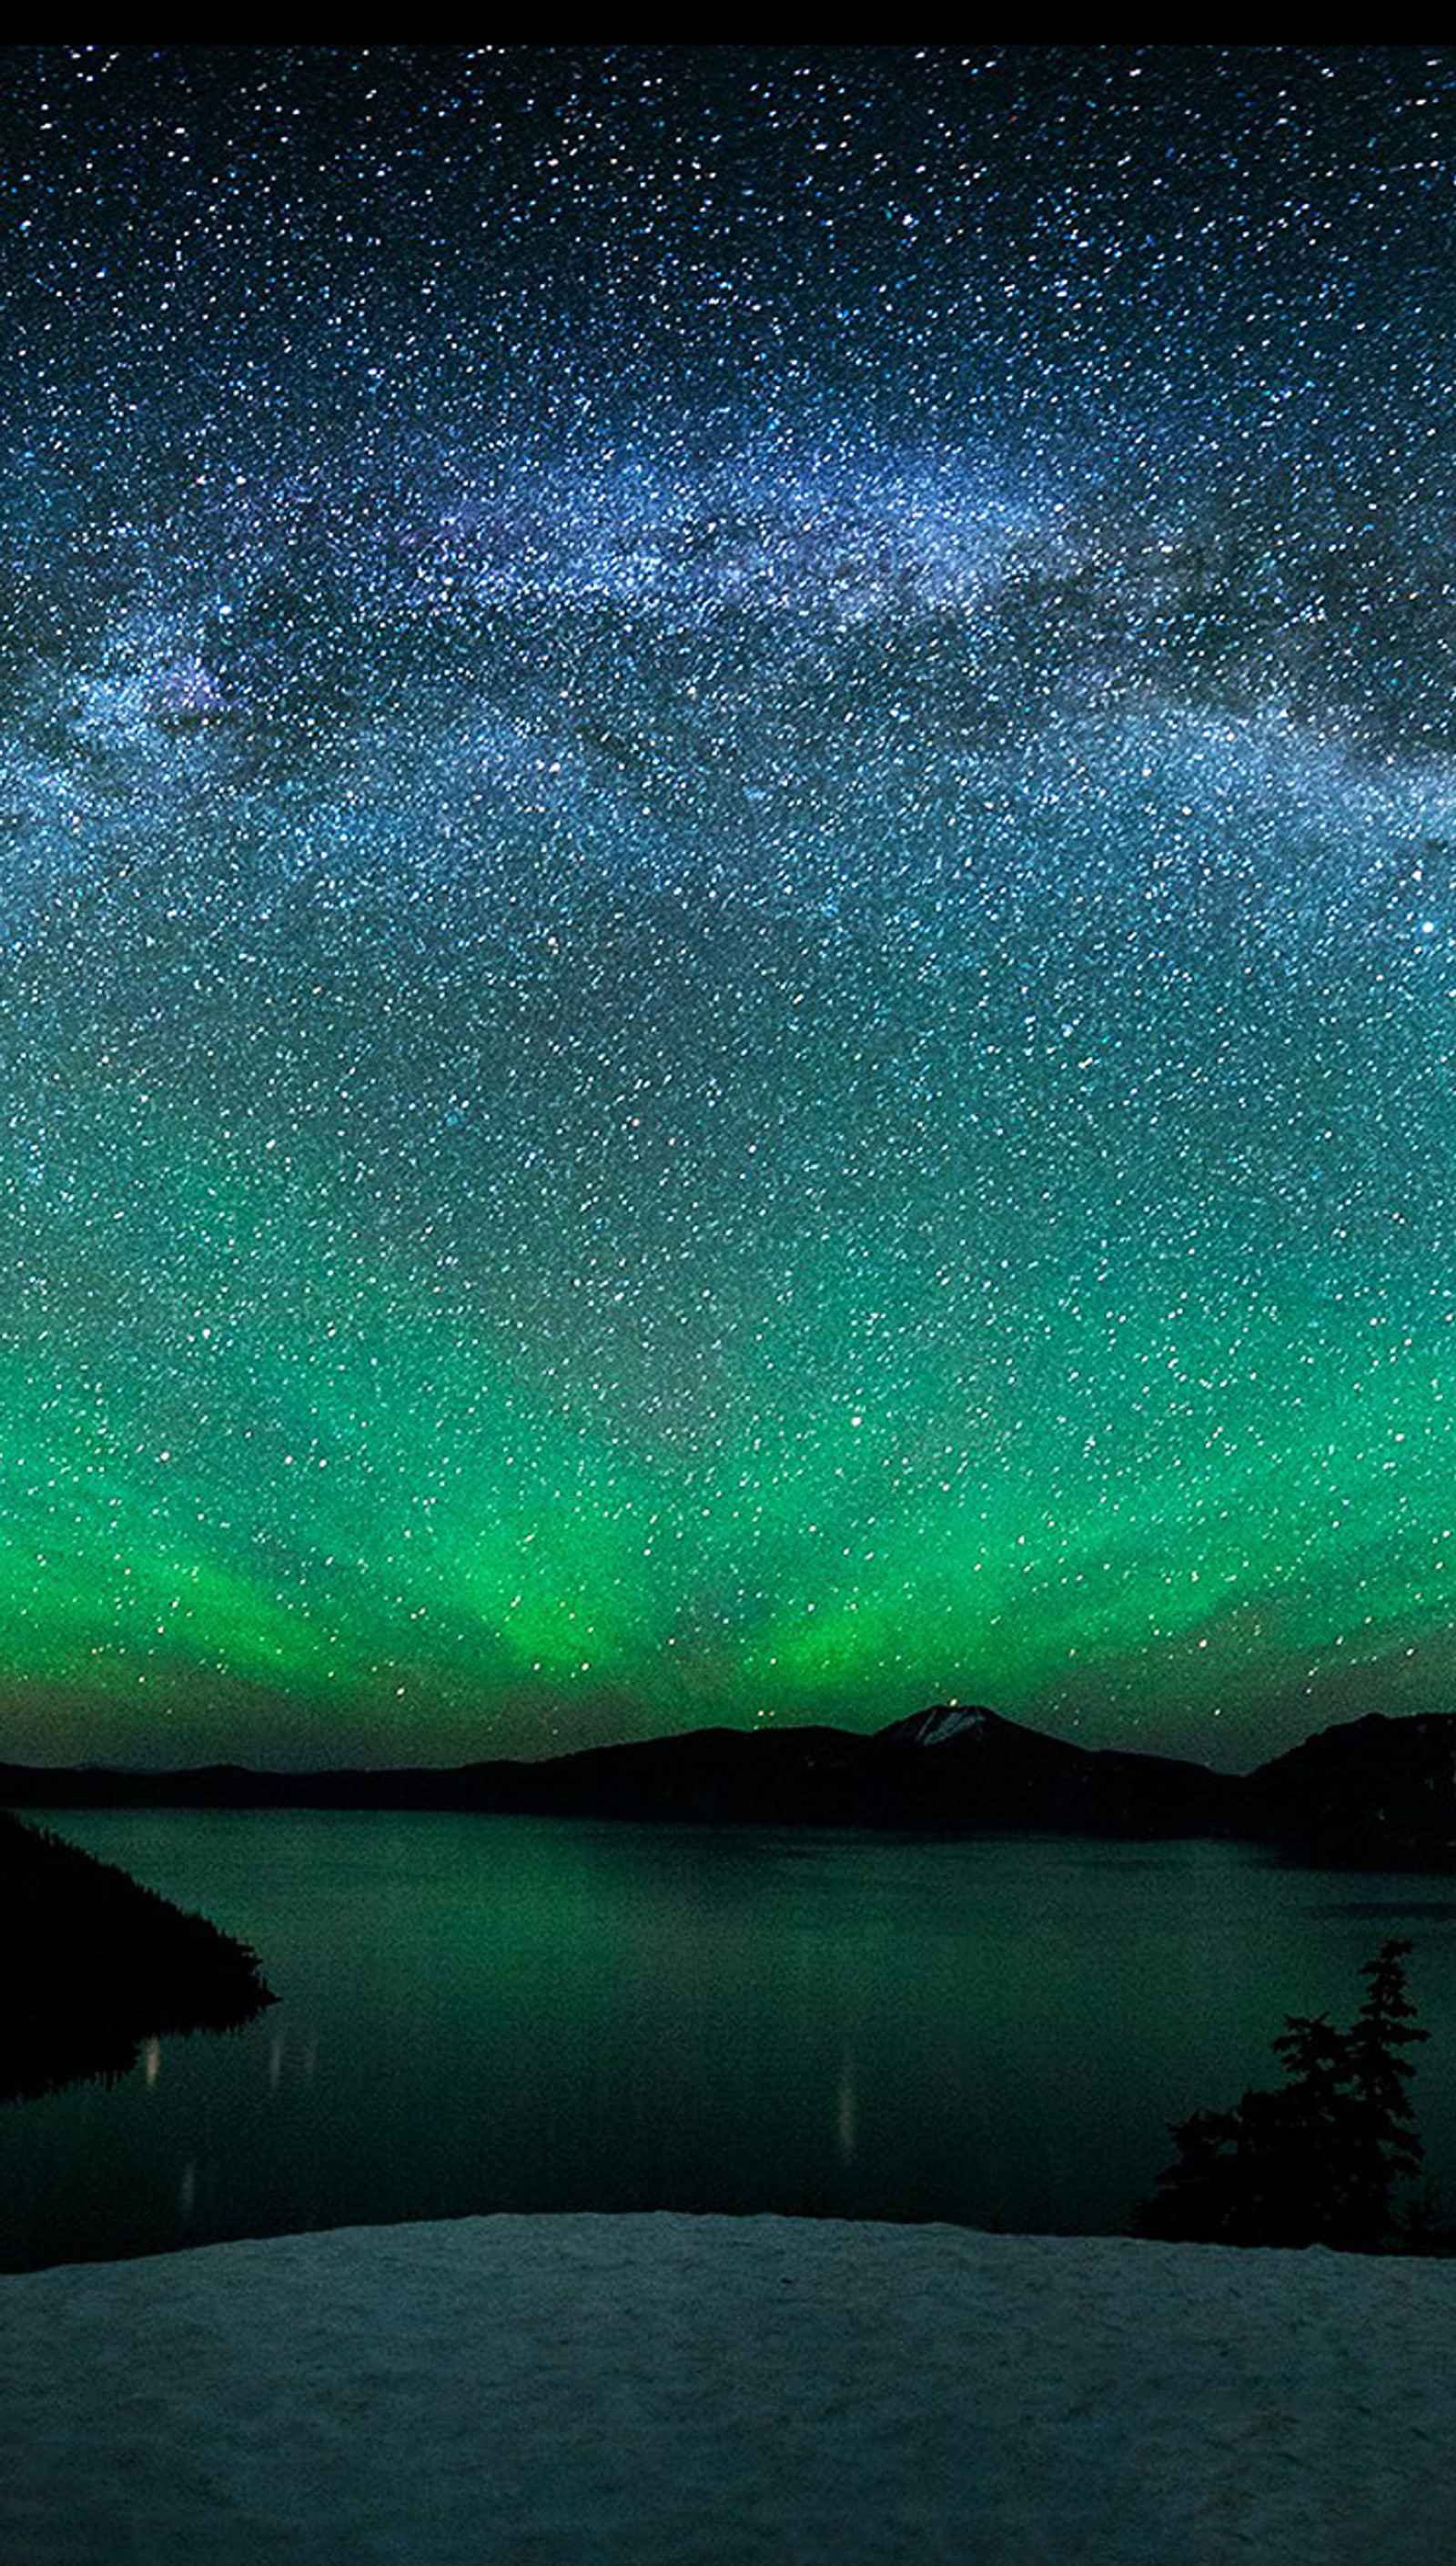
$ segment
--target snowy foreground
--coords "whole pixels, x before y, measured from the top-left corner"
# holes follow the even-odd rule
[[[916,2563],[1217,2566],[1225,2559],[1419,2566],[1456,2557],[1456,2264],[1055,2239],[774,2218],[561,2215],[335,2231],[0,2279],[0,2555],[17,2566],[558,2566]]]

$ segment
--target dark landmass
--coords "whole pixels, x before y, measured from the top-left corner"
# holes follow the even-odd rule
[[[827,1726],[703,1730],[533,1761],[498,1760],[445,1769],[411,1767],[291,1774],[220,1765],[163,1773],[0,1765],[0,1803],[52,1808],[145,1806],[427,1810],[733,1824],[824,1826],[963,1836],[987,1832],[1047,1832],[1145,1839],[1216,1837],[1264,1842],[1286,1854],[1343,1866],[1456,1868],[1456,1714],[1372,1715],[1325,1731],[1245,1777],[1215,1771],[1186,1760],[1072,1744],[980,1709],[936,1706],[870,1735]]]
[[[1243,1784],[1249,1811],[1249,1831],[1311,1860],[1351,1867],[1456,1869],[1456,1714],[1424,1713],[1393,1717],[1376,1714],[1326,1729],[1256,1770]]]
[[[201,1918],[183,1912],[112,1867],[0,1810],[0,1926],[9,1963],[0,1978],[0,2101],[32,2097],[86,2077],[121,2075],[135,2063],[141,2041],[155,2034],[237,2027],[274,2001],[252,1952]]]

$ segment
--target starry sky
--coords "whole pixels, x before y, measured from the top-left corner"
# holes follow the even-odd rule
[[[725,1719],[880,1724],[939,1697],[979,1700],[1067,1735],[1247,1763],[1336,1716],[1450,1706],[1456,1572],[1456,48],[0,48],[0,1752],[39,1759],[387,1761],[543,1751]]]

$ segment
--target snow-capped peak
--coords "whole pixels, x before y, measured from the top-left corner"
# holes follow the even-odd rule
[[[912,1742],[922,1745],[937,1745],[956,1737],[969,1737],[984,1733],[987,1714],[981,1708],[952,1705],[935,1705],[918,1715],[909,1723],[906,1733]]]

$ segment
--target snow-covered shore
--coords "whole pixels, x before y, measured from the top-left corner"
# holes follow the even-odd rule
[[[1456,2555],[1456,2263],[1416,2262],[796,2220],[563,2215],[333,2231],[0,2279],[0,2555],[20,2566],[1211,2566],[1249,2558],[1296,2566],[1423,2566]]]

